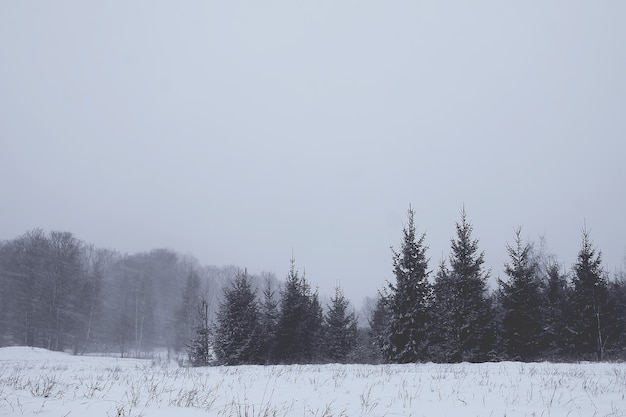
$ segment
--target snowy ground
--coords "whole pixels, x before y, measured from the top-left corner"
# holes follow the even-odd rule
[[[507,363],[485,364],[370,366],[366,365],[260,366],[225,367],[186,369],[173,364],[157,364],[144,360],[89,357],[79,357],[32,348],[1,348],[0,353],[0,416],[134,416],[153,417],[244,416],[248,417],[369,416],[626,416],[626,364],[537,364]]]

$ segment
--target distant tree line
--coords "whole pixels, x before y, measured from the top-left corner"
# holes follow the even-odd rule
[[[576,262],[568,274],[555,260],[542,253],[521,238],[521,229],[516,230],[513,244],[506,246],[509,258],[505,266],[505,277],[497,280],[497,288],[490,293],[487,286],[489,272],[483,268],[484,254],[479,250],[478,241],[472,237],[472,228],[464,209],[456,226],[456,237],[452,239],[449,258],[440,262],[432,280],[426,253],[425,235],[416,233],[413,210],[409,209],[400,250],[392,254],[395,280],[380,292],[375,309],[370,319],[371,335],[383,361],[392,363],[515,360],[526,361],[549,360],[592,360],[623,359],[626,355],[626,281],[623,272],[611,279],[603,268],[600,252],[593,246],[588,229],[584,229]]]
[[[89,352],[116,353],[126,356],[139,356],[156,348],[166,348],[172,351],[184,350],[193,332],[191,324],[197,309],[194,299],[203,296],[208,306],[207,313],[212,317],[217,306],[219,290],[235,276],[237,269],[233,267],[220,268],[200,266],[197,260],[179,255],[169,250],[159,249],[146,253],[124,255],[112,250],[97,248],[80,240],[68,232],[45,232],[40,229],[34,229],[12,240],[0,242],[0,346],[25,345],[72,352],[78,354]],[[182,302],[184,296],[188,304]]]
[[[142,356],[160,347],[187,356],[191,365],[283,364],[339,362],[390,363],[518,360],[522,361],[553,360],[560,361],[622,359],[626,358],[626,278],[622,272],[612,277],[603,268],[600,252],[593,246],[589,232],[584,229],[576,263],[567,273],[555,259],[522,239],[520,229],[513,235],[513,244],[506,246],[509,258],[495,288],[488,289],[489,270],[484,269],[484,257],[464,209],[451,242],[449,258],[441,260],[434,272],[430,268],[425,235],[417,233],[413,209],[409,209],[400,247],[392,252],[392,269],[395,279],[384,287],[365,315],[370,326],[359,328],[356,314],[339,286],[325,306],[305,276],[297,271],[293,258],[285,280],[281,282],[270,272],[258,277],[236,267],[201,266],[196,259],[164,249],[129,255],[87,244],[68,232],[48,232],[36,228],[14,239],[0,242],[0,346],[25,345],[82,354],[88,352],[115,353],[124,356]]]
[[[190,360],[193,365],[207,365],[212,363],[228,365],[251,364],[291,364],[336,362],[341,363],[362,361],[364,357],[358,357],[357,342],[358,338],[357,317],[338,286],[325,312],[322,308],[317,291],[313,291],[304,275],[299,275],[292,258],[290,270],[278,296],[268,280],[261,297],[257,297],[246,270],[239,272],[233,282],[226,288],[213,326],[206,322],[196,330],[197,337],[191,343]],[[198,339],[205,341],[202,349],[198,350]],[[208,340],[203,338],[207,333],[212,335]]]
[[[296,271],[294,261],[283,285],[270,272],[256,277],[236,267],[201,267],[195,258],[181,256],[167,249],[158,249],[145,253],[122,255],[115,251],[97,248],[80,240],[68,232],[50,232],[34,229],[14,239],[0,243],[0,346],[23,345],[82,354],[93,352],[139,357],[159,349],[188,354],[192,364],[299,363],[360,361],[355,357],[357,334],[356,315],[339,287],[325,313],[317,292],[313,291],[305,277]]]

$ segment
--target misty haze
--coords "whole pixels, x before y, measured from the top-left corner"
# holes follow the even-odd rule
[[[0,239],[0,416],[45,412],[64,415],[93,411],[103,415],[159,417],[173,410],[191,415],[255,416],[438,415],[478,414],[624,415],[626,378],[626,198],[624,194],[626,114],[626,2],[559,1],[531,4],[417,2],[211,3],[108,2],[97,4],[65,0],[46,4],[11,1],[0,3],[0,180],[2,192]]]

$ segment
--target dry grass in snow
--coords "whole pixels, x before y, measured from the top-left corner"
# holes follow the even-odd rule
[[[626,416],[626,364],[609,363],[562,364],[540,363],[527,364],[510,362],[481,364],[354,365],[254,366],[199,368],[181,368],[174,364],[140,360],[74,356],[30,348],[1,348],[0,353],[0,416],[101,416],[186,417],[209,416],[235,417],[428,416],[544,416],[557,417]]]

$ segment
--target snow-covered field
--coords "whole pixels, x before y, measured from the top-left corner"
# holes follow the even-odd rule
[[[16,347],[0,349],[0,416],[141,416],[145,417],[256,416],[326,416],[573,416],[626,416],[626,364],[588,364],[510,363],[437,365],[433,364],[379,366],[357,365],[257,366],[199,368],[181,368],[174,364],[158,364],[145,360],[73,356],[39,349]]]

